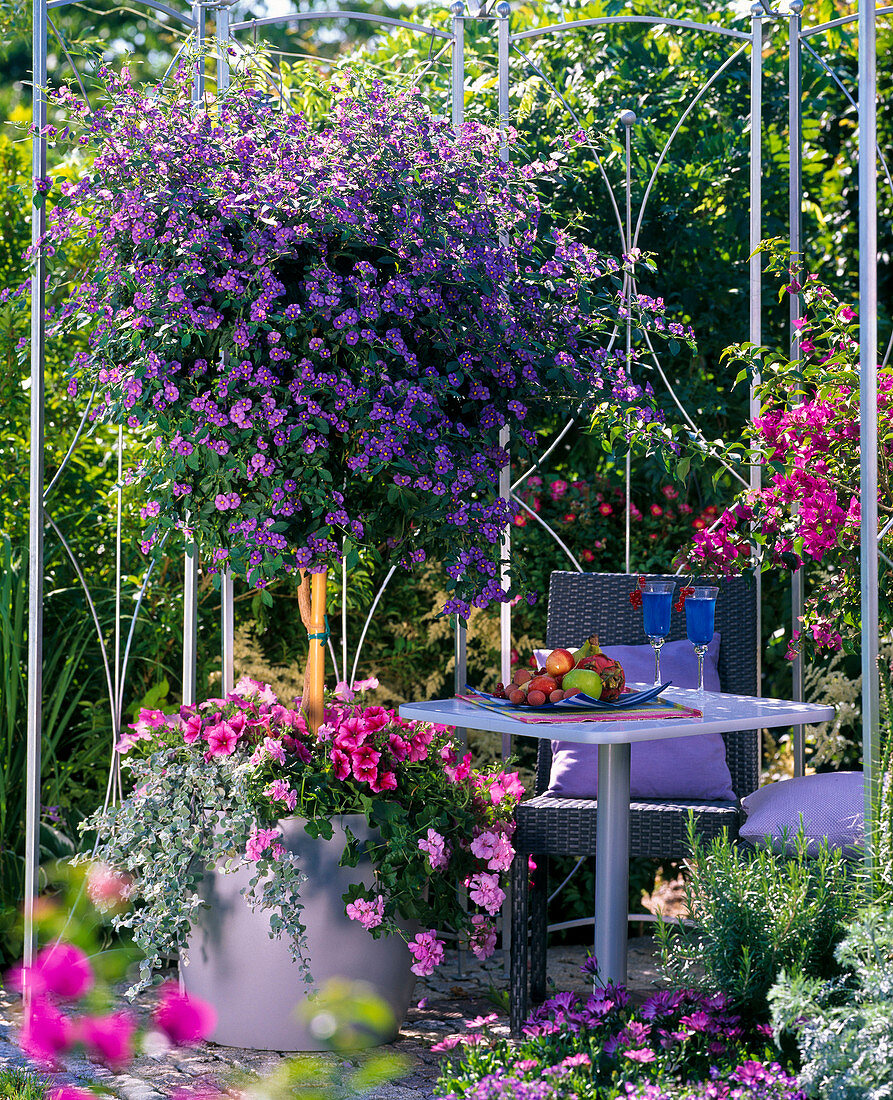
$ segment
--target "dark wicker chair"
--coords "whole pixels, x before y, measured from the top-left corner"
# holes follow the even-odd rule
[[[545,998],[548,887],[545,860],[539,861],[533,887],[529,888],[528,856],[594,855],[596,850],[596,800],[565,799],[546,795],[551,765],[550,741],[539,740],[535,796],[522,803],[517,809],[517,827],[513,841],[517,854],[511,873],[511,1030],[516,1036],[528,1011],[528,912],[530,916],[530,996],[537,1003]],[[604,645],[645,643],[640,612],[632,608],[628,598],[636,583],[635,575],[554,572],[550,580],[546,648],[579,646],[594,631]],[[630,855],[681,859],[687,854],[685,839],[689,811],[693,811],[698,832],[709,839],[727,828],[731,836],[738,835],[739,802],[680,801],[631,802],[630,815]],[[716,628],[721,634],[719,673],[723,691],[753,696],[758,694],[756,586],[741,577],[724,580],[716,610]],[[759,731],[745,731],[724,735],[733,788],[739,799],[758,787],[760,754]],[[673,618],[669,641],[685,638],[685,616],[676,614]]]

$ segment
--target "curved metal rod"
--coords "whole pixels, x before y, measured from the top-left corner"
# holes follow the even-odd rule
[[[88,96],[79,71],[67,48],[65,41],[51,18],[47,14],[47,20],[48,24],[52,29],[75,76],[88,112],[92,113]]]
[[[636,246],[641,228],[646,205],[657,176],[670,149],[671,145],[689,114],[723,73],[746,49],[746,45],[742,45],[717,69],[687,106],[666,142],[656,163],[640,204],[640,208],[633,237],[632,247]]]
[[[570,419],[548,448],[527,471],[518,478],[515,482],[510,485],[510,491],[513,493],[533,472],[541,467],[541,465],[549,456],[576,422],[576,417],[582,409],[578,409],[574,417]]]
[[[578,572],[583,573],[584,569],[572,552],[563,541],[560,537],[539,515],[514,493],[510,493],[511,498],[543,526],[548,533],[564,552],[573,564]]]
[[[545,27],[527,30],[510,36],[511,42],[540,36],[557,32],[561,32],[599,25],[611,25],[633,23],[672,26],[717,34],[749,41],[751,37],[749,33],[709,24],[704,24],[693,21],[664,18],[659,16],[609,16],[566,22]]]
[[[158,86],[164,84],[176,65],[180,58],[187,48],[192,40],[191,34],[184,39],[164,73],[158,82]],[[154,93],[150,92],[150,98]]]
[[[697,436],[706,443],[707,441],[702,431],[691,417],[679,399],[663,368],[646,329],[643,334],[655,365],[673,401],[692,430]],[[718,460],[723,467],[746,487],[749,487],[749,483],[737,470],[713,451],[709,450],[710,456]]]
[[[386,588],[398,566],[392,566],[387,574],[378,591],[375,597],[367,615],[356,650],[349,683],[350,686],[355,682],[356,678],[357,669],[361,652],[370,623],[375,610]]]
[[[180,12],[159,0],[135,0],[133,1],[147,7],[166,14],[178,20],[186,26],[195,29],[195,23],[192,18],[188,18]],[[49,9],[78,4],[80,0],[49,0],[46,7]]]
[[[329,651],[333,665],[333,670],[337,683],[341,680],[338,663],[334,647],[330,637],[327,641]]]
[[[97,613],[83,572],[69,544],[46,508],[43,509],[44,518],[54,530],[66,552],[75,570],[84,592],[97,633],[106,677],[114,738],[116,718],[115,711],[115,694],[104,641]]]
[[[838,75],[808,43],[802,43],[805,49],[820,65],[836,84],[853,108],[858,111],[858,104],[841,79]],[[879,141],[876,145],[877,154],[883,168],[886,179],[892,195],[893,195],[893,178]]]
[[[574,876],[580,867],[588,857],[584,855],[580,857],[570,872],[563,881],[547,899],[547,905],[553,901],[561,892],[566,885]]]
[[[326,10],[303,13],[292,12],[279,16],[272,16],[232,23],[230,29],[234,31],[268,25],[320,20],[327,18],[350,18],[360,21],[388,25],[421,32],[451,41],[452,34],[433,27],[409,22],[390,17],[355,11]]]
[[[626,253],[627,249],[623,220],[609,179],[598,152],[591,143],[587,143],[594,157],[607,189],[618,226],[621,242],[621,250]],[[564,106],[580,130],[586,131],[578,116],[565,97],[534,62],[521,50],[516,46],[512,47],[526,63],[547,85]]]
[[[72,455],[79,440],[87,418],[92,406],[98,382],[94,382],[93,388],[88,402],[70,445],[58,468],[52,479],[45,489],[42,502],[46,503],[58,480],[64,471]]]
[[[882,366],[886,367],[891,358],[891,352],[893,352],[893,331],[891,331],[890,339],[889,339],[885,353],[882,360]]]
[[[801,39],[820,33],[833,28],[857,21],[859,17],[857,12],[856,14],[851,15],[811,27],[800,32]],[[882,7],[876,9],[876,16],[880,16],[893,14],[893,6]]]
[[[136,604],[132,616],[122,660],[120,680],[121,687],[117,704],[119,715],[123,713],[123,685],[125,681],[131,646],[134,635],[139,613],[144,596],[147,590],[149,581],[157,560],[153,558],[148,567],[136,600]],[[170,534],[170,529],[164,533],[159,545],[159,551],[163,548]]]

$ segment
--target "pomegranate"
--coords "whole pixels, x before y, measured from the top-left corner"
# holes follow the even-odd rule
[[[601,651],[597,635],[589,639],[593,652],[581,661],[578,667],[594,669],[601,676],[603,684],[602,692],[600,698],[604,701],[614,701],[619,698],[625,688],[625,673],[620,663]]]

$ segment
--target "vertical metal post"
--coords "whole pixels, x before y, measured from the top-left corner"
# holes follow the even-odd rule
[[[762,233],[762,192],[761,187],[762,165],[762,65],[763,17],[766,13],[761,3],[754,3],[751,8],[752,22],[751,62],[750,173],[749,245],[751,253],[749,267],[749,340],[759,347],[762,343],[761,308],[762,257],[758,251]],[[761,640],[762,615],[761,600],[761,576],[758,570],[756,576],[757,600],[757,617],[756,660],[758,689],[761,682],[762,647]],[[751,421],[757,418],[760,410],[757,389],[760,380],[758,375],[751,381],[749,411]],[[750,489],[756,493],[761,488],[761,468],[755,464],[750,470]]]
[[[216,12],[216,35],[218,43],[217,72],[217,89],[218,95],[230,87],[230,71],[228,50],[230,42],[230,7],[225,3],[221,3]]]
[[[623,110],[619,116],[625,132],[625,159],[626,211],[624,251],[627,255],[627,263],[632,263],[630,256],[632,244],[631,160],[631,129],[637,120],[635,113],[631,110]],[[631,571],[631,489],[632,467],[631,451],[628,451],[625,464],[625,571],[628,575]],[[626,375],[631,376],[632,348],[632,315],[629,305],[633,281],[631,273],[626,273],[624,280],[624,295],[627,300],[626,343]]]
[[[185,706],[197,702],[197,660],[198,580],[199,558],[197,545],[191,537],[186,537],[184,563],[183,655],[182,672],[182,701]],[[201,56],[197,62],[193,80],[193,100],[198,103],[204,96],[204,60]],[[201,48],[204,36],[204,12],[200,3],[194,3],[192,9],[197,46]]]
[[[874,798],[878,782],[879,738],[879,692],[877,663],[879,647],[878,537],[877,344],[877,204],[876,155],[877,129],[876,14],[874,0],[859,0],[859,301],[860,391],[861,607],[863,763],[865,782],[865,859],[870,869],[873,861]]]
[[[205,17],[203,4],[197,0],[192,6],[192,13],[197,50],[199,54],[193,79],[193,97],[195,101],[200,101],[204,98],[205,90],[205,75],[204,71],[205,65],[204,48],[205,26]]]
[[[507,0],[503,0],[496,6],[498,33],[498,110],[501,133],[500,157],[504,162],[509,160],[509,150],[505,136],[510,116],[509,85],[510,20],[511,8]],[[503,602],[500,606],[500,630],[501,678],[504,685],[511,679],[511,632],[512,626],[511,603]],[[503,588],[507,587],[509,580],[508,564],[511,552],[511,535],[508,527],[501,541],[501,555],[503,560],[502,579]],[[510,463],[499,474],[498,491],[505,500],[511,499],[511,471]],[[511,755],[512,747],[510,734],[502,734],[502,755],[504,760]],[[507,426],[500,432],[499,443],[508,452],[510,445],[510,431]]]
[[[450,7],[452,18],[452,51],[451,94],[452,124],[457,137],[464,121],[464,17],[465,9],[463,0],[455,0]]]
[[[45,287],[46,265],[41,241],[46,227],[46,216],[38,183],[47,177],[47,154],[45,130],[47,123],[47,34],[48,20],[46,0],[33,0],[32,69],[33,82],[32,113],[32,157],[33,197],[31,235],[32,247],[38,247],[33,259],[31,282],[30,368],[29,563],[27,726],[25,828],[24,966],[31,967],[35,949],[34,902],[38,887],[41,774],[44,543],[43,536],[44,452],[44,392]],[[31,994],[26,979],[25,996]]]
[[[625,985],[627,976],[627,924],[629,877],[629,833],[630,815],[629,802],[631,745],[626,744],[602,744],[598,746],[598,793],[596,841],[595,898],[595,933],[594,946],[601,979]]]
[[[450,7],[452,18],[452,36],[451,103],[452,123],[455,135],[458,137],[464,121],[464,18],[465,8],[462,0],[456,0]],[[457,694],[464,693],[467,685],[467,623],[457,614],[454,619],[455,629],[454,634],[455,648],[454,688]],[[467,744],[467,729],[463,727],[456,729],[455,734],[457,739],[463,746]]]
[[[802,243],[802,68],[800,35],[803,0],[791,0],[789,20],[789,221],[792,262],[802,265],[805,260]],[[791,577],[792,630],[800,630],[803,612],[805,580],[803,565]],[[800,358],[800,331],[797,325],[801,315],[801,301],[798,293],[789,295],[790,359],[794,361]],[[793,729],[793,769],[795,778],[805,773],[805,727],[801,725]],[[803,658],[799,654],[792,663],[792,699],[799,700],[803,699]]]
[[[500,159],[506,163],[509,159],[507,129],[510,117],[509,72],[511,7],[508,0],[500,0],[496,7],[498,44],[498,111],[500,130]],[[501,602],[500,607],[500,629],[501,679],[506,685],[511,677],[512,612],[510,602]],[[511,945],[513,932],[510,900],[506,899],[501,910],[502,928],[503,958],[506,978],[510,980]],[[509,564],[511,552],[511,533],[508,526],[501,541],[501,557],[503,562],[501,580],[503,590],[507,589],[509,582]],[[508,501],[511,496],[511,461],[499,473],[498,487],[499,495]],[[502,736],[502,759],[506,760],[512,753],[512,738],[505,732]],[[506,452],[510,451],[510,431],[507,425],[500,431],[499,444]],[[527,936],[527,927],[514,930],[514,935]]]
[[[235,630],[234,613],[234,579],[231,570],[223,570],[221,578],[221,633],[222,637],[221,690],[221,695],[225,696],[234,690],[234,634]]]

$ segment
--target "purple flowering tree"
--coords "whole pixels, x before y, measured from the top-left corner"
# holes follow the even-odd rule
[[[275,108],[243,78],[212,107],[190,102],[185,68],[171,88],[139,92],[125,73],[104,72],[105,100],[89,117],[66,91],[74,139],[95,155],[79,179],[60,186],[48,232],[55,249],[98,237],[98,263],[68,293],[60,323],[90,328],[90,350],[75,359],[69,393],[97,386],[99,418],[129,424],[144,444],[134,475],[143,485],[144,551],[151,552],[172,527],[188,533],[212,568],[228,567],[260,589],[282,574],[320,574],[340,556],[345,539],[407,569],[429,557],[443,564],[452,588],[443,612],[462,614],[514,596],[524,580],[514,563],[508,591],[500,582],[500,539],[515,510],[497,491],[499,472],[510,460],[499,434],[508,427],[518,462],[533,460],[537,438],[526,422],[533,406],[599,409],[620,425],[651,419],[650,397],[628,379],[624,353],[608,349],[628,307],[652,330],[682,336],[681,326],[665,324],[655,301],[620,302],[620,265],[544,223],[536,184],[546,166],[503,162],[498,132],[469,121],[457,137],[448,123],[433,116],[416,91],[396,92],[381,85],[334,87],[330,123],[315,132],[301,115]],[[324,584],[318,584],[314,623],[321,621]]]

